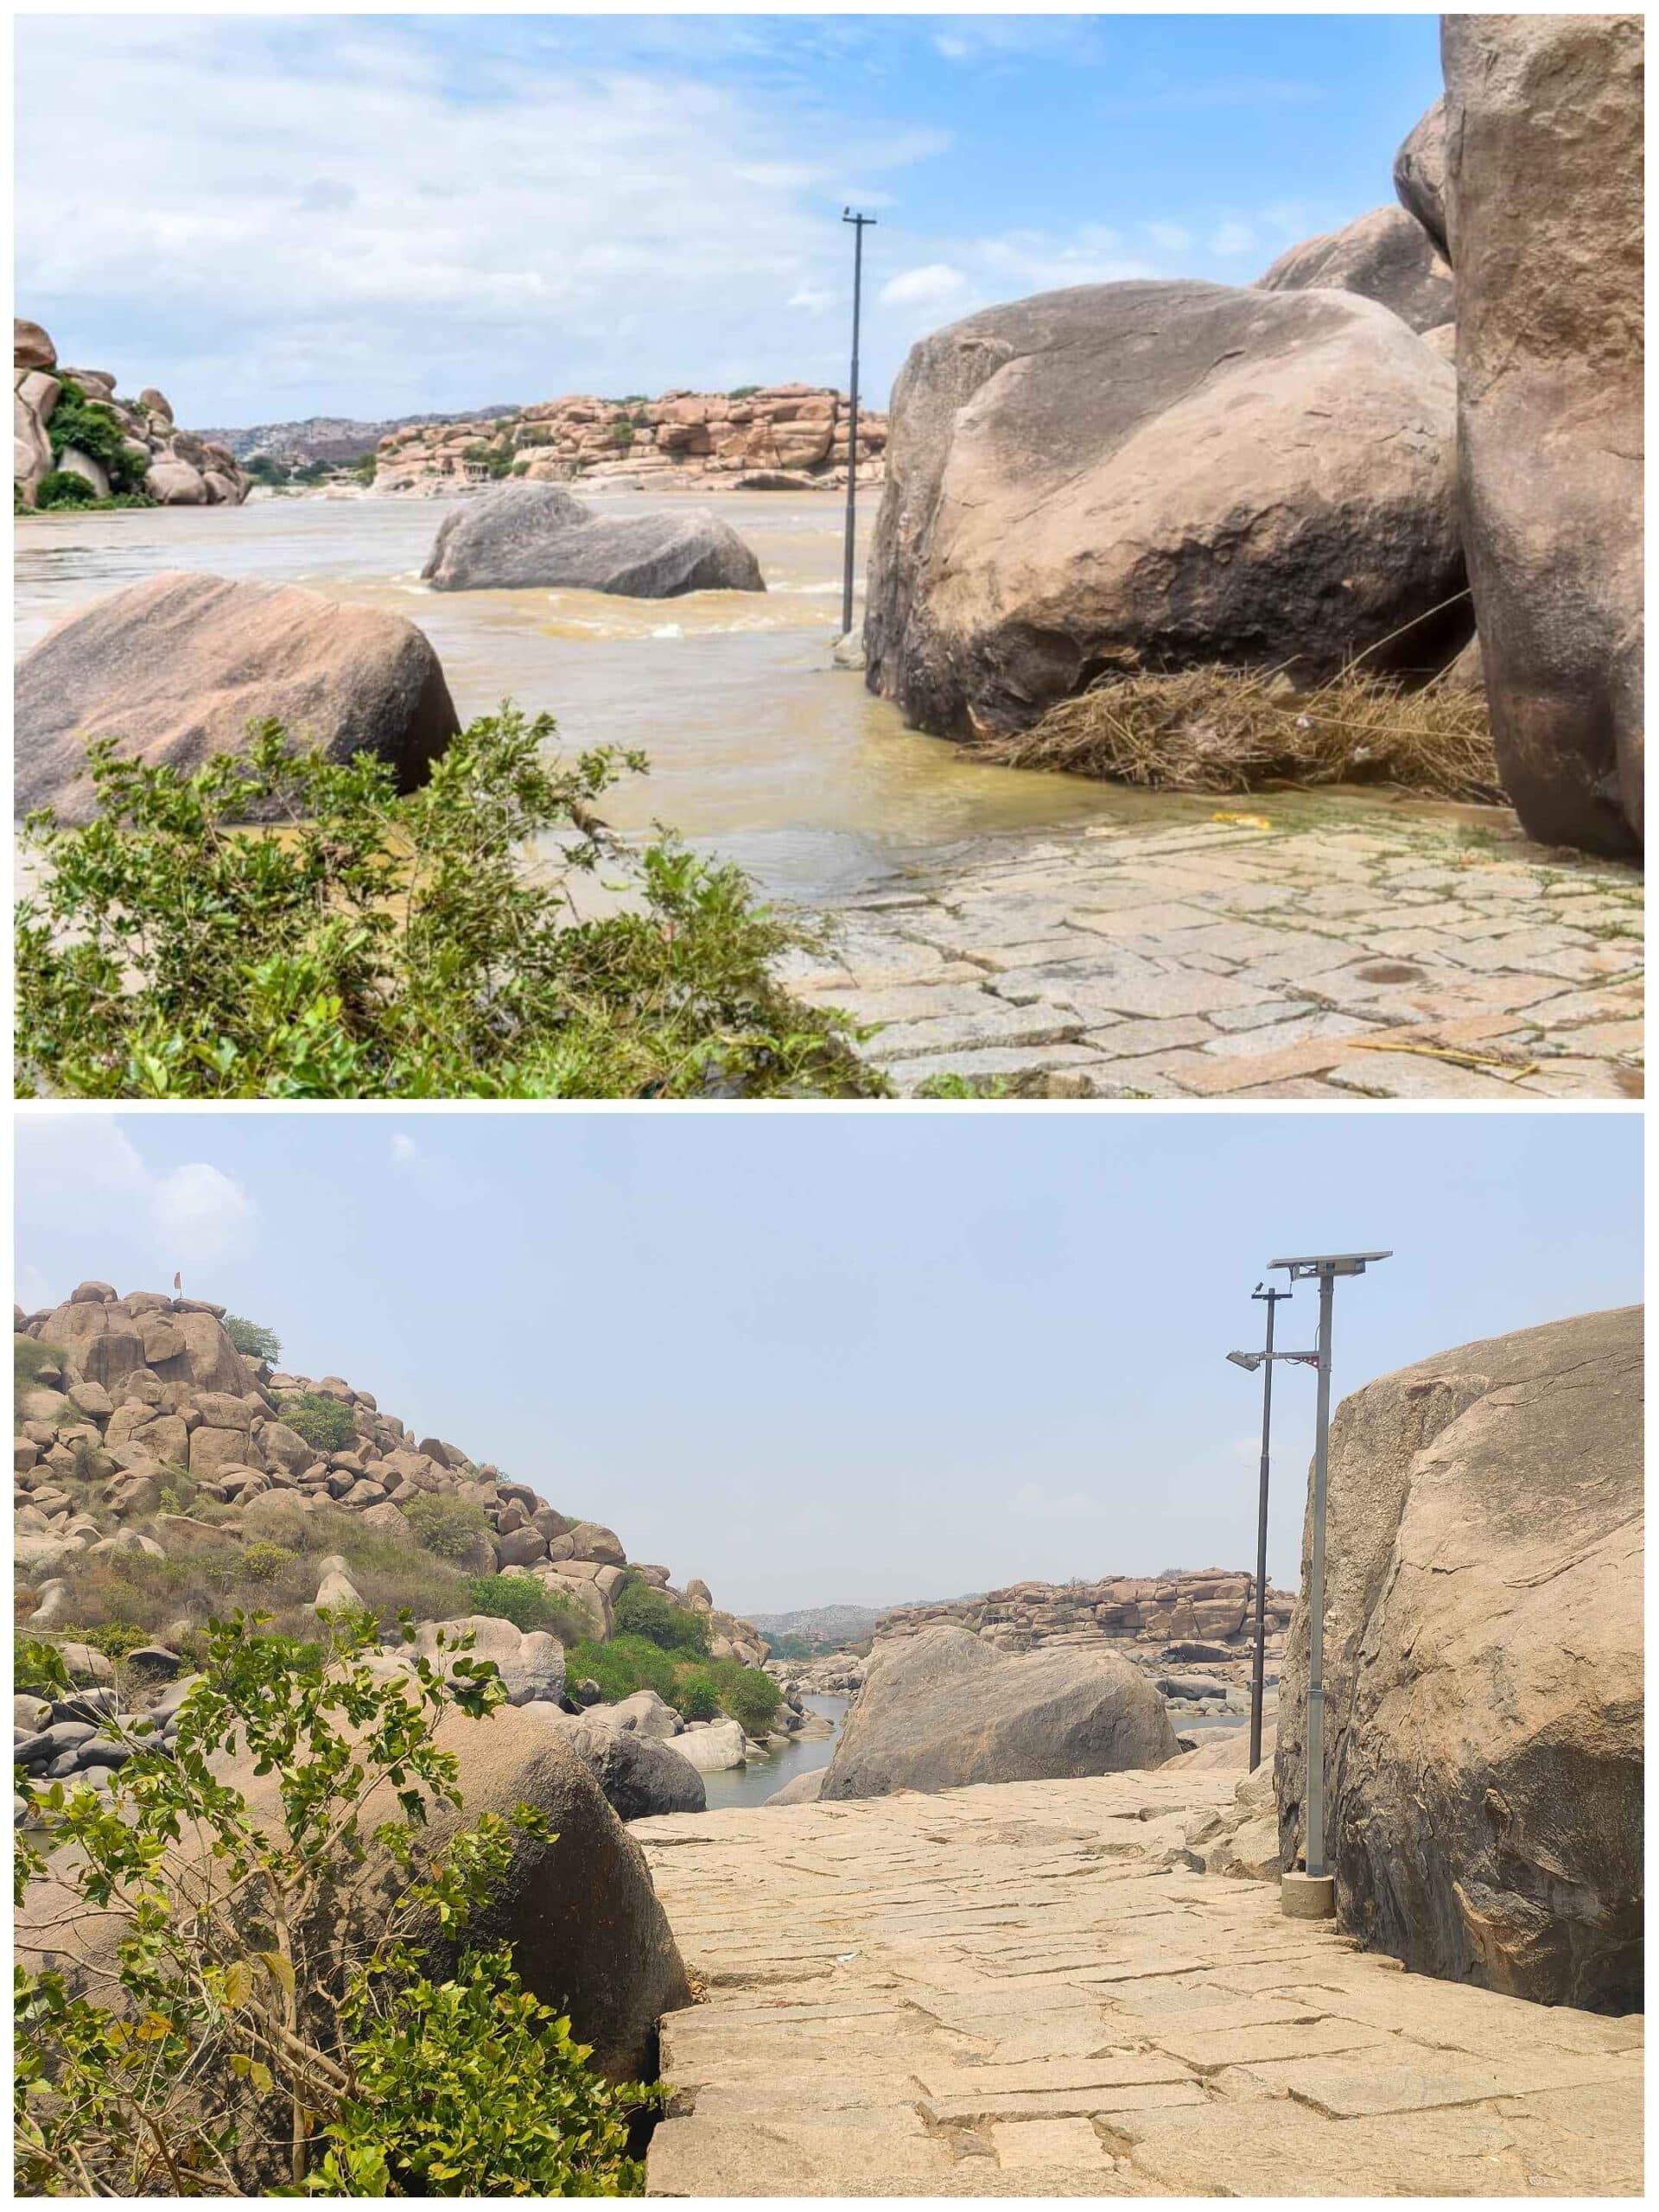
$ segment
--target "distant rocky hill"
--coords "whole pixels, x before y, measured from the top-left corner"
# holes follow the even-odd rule
[[[1166,1647],[1184,1643],[1210,1644],[1230,1656],[1245,1649],[1254,1616],[1255,1578],[1245,1572],[1215,1569],[1171,1572],[1157,1577],[1113,1577],[1057,1585],[1027,1580],[977,1598],[891,1609],[881,1616],[874,1632],[879,1640],[913,1635],[941,1624],[960,1625],[1004,1650],[1020,1652],[1059,1643],[1090,1647],[1104,1643]],[[1294,1601],[1294,1593],[1268,1588],[1264,1609],[1270,1650],[1279,1651]]]
[[[844,484],[849,460],[849,421],[847,398],[830,388],[790,384],[709,394],[675,389],[655,399],[571,396],[540,403],[505,416],[488,437],[480,436],[476,416],[395,429],[378,446],[376,491],[435,497],[466,485],[512,477],[535,481],[594,480],[651,486],[688,480],[700,489],[808,489]],[[860,481],[881,480],[887,442],[886,417],[860,408],[856,460]]]
[[[225,444],[240,462],[263,457],[290,467],[313,462],[338,463],[356,461],[397,432],[437,424],[486,423],[516,414],[515,405],[505,403],[456,414],[426,413],[376,421],[319,416],[297,421],[207,430],[200,435]]]
[[[791,1637],[825,1649],[835,1649],[870,1637],[881,1616],[880,1609],[849,1605],[830,1605],[791,1611],[754,1615],[753,1624],[767,1640]]]

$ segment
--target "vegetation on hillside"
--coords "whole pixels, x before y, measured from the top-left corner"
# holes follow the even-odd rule
[[[710,1657],[712,1634],[707,1616],[677,1604],[663,1592],[632,1577],[613,1599],[613,1636],[604,1643],[584,1640],[569,1646],[566,1656],[568,1682],[594,1681],[603,1702],[617,1702],[641,1689],[652,1689],[687,1720],[708,1720],[724,1713],[739,1720],[747,1736],[764,1738],[782,1700],[781,1689],[765,1672],[733,1659]]]
[[[371,1668],[378,1632],[363,1616],[324,1618],[321,1646],[302,1650],[238,1614],[213,1630],[168,1751],[142,1722],[120,1732],[128,1755],[105,1791],[61,1781],[22,1785],[36,1823],[20,1831],[15,1865],[19,1904],[53,1871],[91,1913],[113,1913],[122,1930],[108,1980],[20,1967],[16,1976],[14,2171],[27,2195],[554,2196],[639,2194],[642,2171],[628,2154],[630,2123],[660,2092],[604,2082],[563,2018],[523,1989],[508,1946],[467,1948],[467,1931],[508,1870],[520,1834],[552,1841],[543,1817],[526,1805],[459,1829],[441,1857],[420,1848],[429,1807],[461,1807],[458,1760],[435,1742],[439,1722],[455,1709],[484,1724],[505,1695],[495,1668],[470,1656],[468,1638],[392,1683]],[[25,1664],[60,1697],[71,1690],[62,1655],[36,1641]],[[233,1777],[251,1771],[273,1777],[271,1810],[257,1809]],[[385,1878],[360,1879],[372,1858]]]
[[[109,741],[88,748],[99,814],[80,828],[37,811],[23,831],[41,887],[16,912],[16,1046],[19,1095],[66,1097],[759,1097],[878,1095],[885,1087],[859,1060],[842,1017],[797,1003],[774,979],[773,963],[818,938],[758,903],[739,868],[701,860],[664,835],[638,850],[620,843],[594,814],[596,803],[623,773],[644,772],[644,756],[604,748],[567,758],[550,752],[556,725],[506,706],[457,736],[419,791],[398,797],[391,766],[366,753],[338,764],[315,750],[294,753],[278,724],[261,726],[245,751],[187,773],[119,758]],[[573,882],[603,868],[626,908],[601,920],[575,918]]]
[[[236,1350],[245,1357],[269,1363],[273,1363],[281,1357],[281,1340],[271,1329],[238,1315],[226,1313],[220,1323]]]

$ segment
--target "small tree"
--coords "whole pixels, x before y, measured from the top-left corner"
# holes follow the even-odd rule
[[[612,1608],[616,1633],[641,1637],[667,1651],[706,1656],[710,1648],[711,1630],[706,1616],[675,1604],[664,1592],[642,1581],[631,1580],[617,1593]]]
[[[54,1859],[52,1877],[122,1925],[111,1971],[77,1981],[56,1968],[16,1974],[15,2171],[22,2192],[88,2195],[244,2193],[278,2158],[289,2189],[325,2195],[613,2194],[638,2191],[640,2171],[626,2155],[628,2120],[656,2093],[609,2085],[590,2071],[568,2024],[521,1987],[508,1949],[463,1950],[447,1974],[435,1966],[424,1929],[463,1930],[509,1866],[516,1830],[550,1840],[543,1818],[526,1805],[455,1833],[444,1856],[417,1866],[419,1835],[431,1807],[461,1807],[457,1760],[435,1741],[440,1720],[453,1708],[484,1720],[505,1698],[494,1666],[469,1656],[470,1637],[438,1637],[436,1662],[416,1653],[401,1679],[386,1681],[368,1664],[379,1639],[371,1618],[323,1611],[319,1648],[260,1634],[258,1617],[211,1623],[204,1673],[185,1699],[170,1751],[137,1723],[108,1794],[61,1782],[23,1786],[41,1834],[22,1832],[16,1857],[19,1901],[48,1872],[42,1847],[73,1846]],[[230,1751],[276,1780],[277,1811],[262,1817],[222,1770]],[[27,1668],[61,1695],[70,1687],[60,1653],[35,1642]],[[370,1825],[372,1796],[397,1809]]]
[[[448,1495],[422,1492],[408,1501],[403,1511],[419,1544],[439,1558],[452,1560],[462,1559],[487,1525],[487,1516],[479,1503]]]
[[[273,1330],[239,1316],[226,1313],[221,1325],[236,1350],[244,1356],[272,1363],[281,1357],[282,1343]]]
[[[281,1419],[314,1448],[329,1452],[348,1450],[356,1440],[356,1431],[350,1406],[323,1393],[307,1392],[280,1402]]]

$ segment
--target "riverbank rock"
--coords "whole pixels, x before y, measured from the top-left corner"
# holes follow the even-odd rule
[[[613,1708],[599,1707],[578,1718],[564,1719],[563,1730],[620,1820],[626,1821],[664,1813],[702,1813],[708,1807],[702,1772],[679,1752],[677,1745],[613,1723],[609,1717]]]
[[[1160,1765],[1179,1750],[1161,1700],[1143,1675],[1114,1656],[1061,1652],[1007,1657],[963,1629],[944,1626],[876,1650],[862,1691],[849,1712],[820,1793],[825,1801],[886,1796],[897,1789],[938,1790],[972,1783],[1077,1777]]]
[[[1330,1458],[1325,1649],[1328,1821],[1339,1920],[1369,1948],[1389,1951],[1413,1968],[1550,2003],[1618,2012],[1640,2008],[1643,1874],[1642,1316],[1637,1308],[1586,1315],[1450,1351],[1369,1384],[1337,1409]],[[1303,1847],[1307,1618],[1299,1604],[1285,1660],[1276,1772],[1282,1865]]]
[[[90,820],[93,793],[85,772],[86,743],[95,736],[115,736],[124,756],[188,771],[218,755],[244,749],[251,721],[276,717],[296,743],[318,744],[336,761],[370,750],[392,764],[400,791],[415,789],[460,727],[437,656],[422,632],[403,619],[296,588],[173,571],[123,588],[66,616],[19,662],[15,685],[16,805],[19,812],[49,804],[63,821]]]
[[[1421,334],[1453,321],[1455,310],[1452,274],[1420,222],[1398,206],[1376,208],[1333,232],[1315,237],[1287,250],[1257,281],[1262,289],[1271,290],[1342,289],[1379,302]]]
[[[798,1774],[765,1800],[765,1806],[775,1806],[817,1802],[821,1796],[828,1768],[819,1768]]]
[[[246,498],[250,484],[228,446],[175,428],[171,406],[159,391],[147,387],[135,403],[117,397],[115,378],[106,372],[60,366],[54,342],[40,324],[19,317],[14,320],[15,490],[25,505],[34,506],[41,477],[54,467],[83,477],[98,498],[107,498],[111,486],[103,466],[60,439],[54,455],[51,423],[67,385],[78,386],[85,401],[105,416],[140,469],[143,494],[160,505],[238,505]]]
[[[1457,270],[1459,457],[1465,539],[1499,770],[1523,825],[1537,839],[1615,855],[1637,851],[1642,839],[1643,526],[1643,22],[1639,16],[1473,15],[1442,18],[1447,149],[1446,196],[1452,262]]]
[[[1349,293],[1237,289],[1200,283],[1137,283],[1078,288],[994,308],[934,334],[912,349],[893,392],[887,480],[872,549],[865,632],[868,685],[922,729],[961,738],[1016,732],[1111,668],[1218,664],[1293,669],[1303,681],[1327,677],[1362,651],[1380,672],[1438,669],[1465,641],[1467,619],[1440,609],[1464,584],[1454,481],[1452,371],[1388,308]]]
[[[445,517],[423,575],[435,591],[536,588],[583,589],[634,598],[656,599],[707,590],[765,591],[765,583],[753,553],[730,527],[703,509],[626,517],[602,517],[556,485],[519,484],[503,486]]]
[[[724,1719],[704,1725],[690,1726],[673,1738],[673,1751],[702,1774],[726,1771],[746,1765],[748,1748],[742,1727],[734,1719]]]

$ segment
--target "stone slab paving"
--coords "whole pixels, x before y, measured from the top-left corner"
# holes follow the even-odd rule
[[[673,2094],[648,2152],[648,2192],[658,2196],[1635,2195],[1642,2189],[1642,2023],[1533,2005],[1403,1972],[1393,1961],[1361,1953],[1331,1924],[1286,1921],[1274,1885],[1192,1872],[1179,1858],[1192,1812],[1230,1797],[1236,1775],[1185,1771],[984,1787],[848,1804],[762,1808],[633,1823],[702,1999],[664,2022],[662,2072]]]
[[[986,839],[930,855],[890,887],[840,910],[834,957],[792,965],[791,987],[878,1028],[863,1049],[905,1095],[946,1076],[1040,1096],[1230,1098],[1628,1098],[1642,1095],[1642,881],[1637,870],[1531,845],[1505,813],[1300,793],[1279,800],[1189,807],[1173,823],[1109,823],[1037,838]]]

